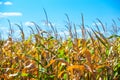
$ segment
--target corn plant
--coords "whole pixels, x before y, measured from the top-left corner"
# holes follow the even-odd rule
[[[100,28],[99,28],[97,24],[95,24],[97,30],[90,28],[90,30],[87,30],[84,21],[83,14],[82,17],[82,22],[80,26],[78,26],[81,30],[82,36],[78,38],[79,32],[76,31],[77,26],[76,24],[72,24],[67,14],[65,14],[67,18],[67,22],[66,27],[68,29],[70,38],[66,36],[66,39],[62,40],[59,38],[57,30],[48,20],[47,14],[46,14],[47,22],[48,24],[49,22],[51,26],[50,28],[52,32],[46,31],[42,30],[39,25],[38,26],[35,22],[31,22],[35,25],[36,32],[33,28],[33,27],[29,26],[31,33],[28,38],[25,38],[25,34],[23,29],[23,25],[15,24],[20,29],[21,33],[21,39],[19,40],[14,40],[13,36],[11,36],[13,33],[11,28],[10,21],[8,20],[10,27],[11,32],[9,35],[7,40],[4,40],[0,39],[0,69],[0,79],[3,80],[119,80],[120,78],[120,37],[118,34],[120,29],[117,25],[113,19],[113,25],[112,25],[115,31],[117,30],[117,34],[112,34],[108,37],[102,33]],[[101,28],[102,28],[105,33],[106,29],[104,24],[98,18],[97,21],[101,24]],[[47,12],[44,10],[45,13]]]

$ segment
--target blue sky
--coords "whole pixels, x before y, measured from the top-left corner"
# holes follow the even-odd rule
[[[71,21],[76,24],[81,24],[81,13],[83,13],[86,25],[92,25],[94,20],[97,24],[96,18],[98,18],[104,23],[106,23],[110,25],[112,23],[112,19],[113,19],[117,20],[118,16],[120,19],[120,0],[0,0],[0,31],[5,35],[8,31],[8,26],[7,19],[9,19],[10,20],[12,24],[17,23],[19,24],[21,21],[24,26],[25,26],[24,28],[29,25],[33,26],[34,25],[30,23],[30,21],[34,21],[35,22],[45,29],[47,29],[45,23],[44,25],[45,17],[43,9],[44,7],[47,12],[49,20],[53,23],[54,27],[55,26],[59,29],[63,29],[65,24],[66,18],[64,14],[67,13]],[[13,24],[13,28],[17,30],[17,29]],[[26,32],[27,34],[27,31]]]

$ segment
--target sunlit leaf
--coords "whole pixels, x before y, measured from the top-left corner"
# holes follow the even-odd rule
[[[27,73],[21,73],[21,76],[26,77],[30,74]]]
[[[13,73],[15,74],[9,74],[9,77],[14,77],[18,75],[18,73]]]
[[[82,65],[71,65],[73,66],[69,66],[68,65],[67,70],[70,71],[74,69],[79,69],[80,71],[84,71],[85,69],[86,68]]]
[[[57,60],[52,60],[54,59],[50,60],[50,63],[49,64],[44,67],[47,68],[55,62]]]

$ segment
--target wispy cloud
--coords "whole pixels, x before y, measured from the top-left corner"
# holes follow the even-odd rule
[[[0,12],[0,17],[4,17],[17,16],[22,16],[22,13],[20,12]]]
[[[0,2],[0,5],[2,5],[2,2]]]
[[[7,30],[8,30],[8,28],[1,26],[0,25],[0,30],[4,31]]]
[[[63,35],[69,35],[69,32],[67,31],[61,31],[63,32],[59,32],[58,34]]]
[[[52,25],[53,26],[57,26],[57,24],[56,23],[52,23],[50,24],[50,22],[44,21],[42,21],[41,24],[43,26],[51,26]]]
[[[67,35],[65,36],[69,36],[69,31],[65,30],[66,31],[61,31],[57,33],[60,34],[62,36]],[[77,29],[76,31],[78,35],[81,35],[81,29]]]
[[[92,23],[92,26],[96,26],[96,24],[99,26],[102,24],[98,22],[96,23]]]
[[[2,26],[0,24],[0,34],[4,35],[5,36],[6,35],[7,37],[7,34],[9,31],[8,27]]]
[[[5,2],[4,1],[4,5],[12,5],[13,3],[9,1]]]
[[[34,26],[34,23],[27,21],[26,23],[25,21],[25,26]]]
[[[13,3],[9,1],[5,1],[7,2],[0,2],[0,5],[7,5],[5,6],[13,5]]]

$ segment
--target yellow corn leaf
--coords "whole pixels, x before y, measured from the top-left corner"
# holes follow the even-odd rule
[[[86,69],[91,73],[92,73],[93,80],[95,80],[95,74],[93,68],[93,66],[87,65],[85,65]]]
[[[79,69],[80,71],[84,71],[85,68],[84,65],[71,65],[73,66],[68,66],[67,69],[68,71],[72,71],[74,69]]]
[[[80,39],[77,39],[77,44],[79,48],[81,46],[80,41]]]
[[[45,59],[47,56],[47,55],[45,51],[43,49],[42,54],[42,55]]]
[[[63,73],[67,72],[66,71],[62,71],[58,74],[58,78],[61,78]]]
[[[52,60],[54,59],[50,60],[50,63],[49,64],[44,67],[47,68],[55,62],[57,60]]]
[[[90,72],[93,73],[93,69],[92,71],[91,66],[87,65],[85,65],[86,69]]]
[[[97,54],[93,54],[91,57],[91,60],[97,62],[99,62],[99,56]]]
[[[69,63],[63,59],[55,59],[55,60],[60,62],[63,63],[65,64],[63,65],[67,65],[68,67]]]
[[[96,70],[104,67],[106,65],[99,65],[95,67],[96,69]]]
[[[85,54],[86,59],[87,58],[89,64],[91,64],[91,54],[88,50],[84,50],[86,51],[84,52]]]
[[[6,53],[6,51],[3,47],[2,49],[3,53]]]
[[[74,73],[73,72],[75,69],[80,71],[81,75],[83,75],[85,69],[84,65],[71,65],[73,66],[68,66],[67,69],[67,71],[70,71],[71,75],[71,79],[73,79]]]

